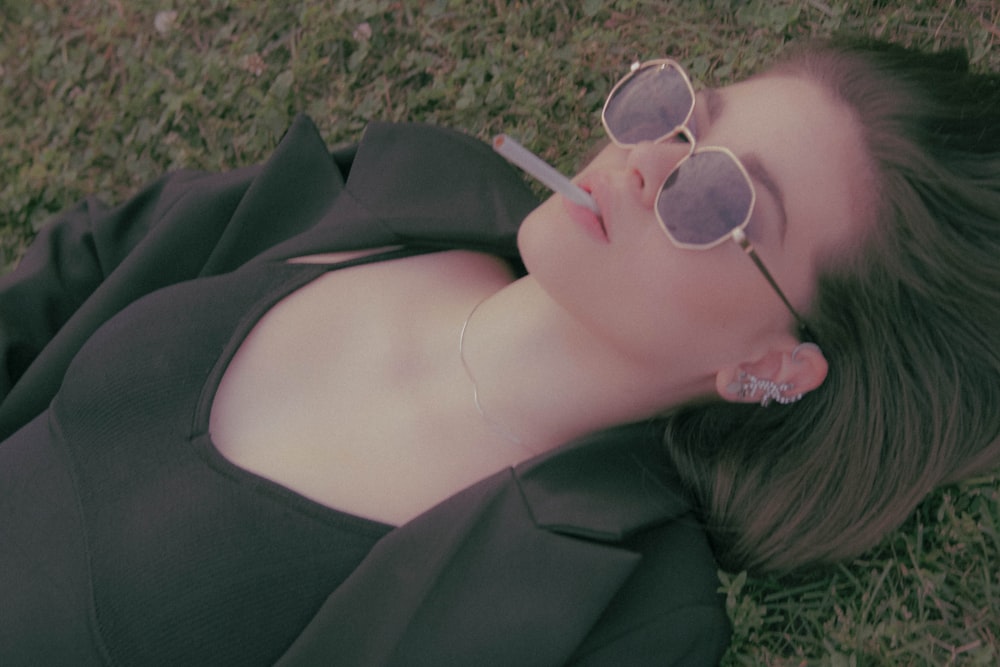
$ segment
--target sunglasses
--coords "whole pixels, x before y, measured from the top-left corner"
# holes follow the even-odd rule
[[[748,255],[791,313],[805,339],[815,340],[809,327],[776,283],[745,234],[755,205],[756,194],[749,172],[732,152],[722,147],[696,147],[696,138],[688,125],[695,109],[695,92],[687,74],[676,61],[661,59],[636,64],[612,89],[602,110],[602,121],[610,139],[620,147],[629,148],[644,142],[658,142],[682,135],[690,146],[688,154],[680,160],[662,184],[656,198],[655,209],[657,220],[668,237],[676,246],[686,249],[707,250],[732,239]]]

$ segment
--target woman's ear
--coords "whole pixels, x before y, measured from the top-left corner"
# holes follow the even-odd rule
[[[766,392],[770,391],[770,400],[790,402],[821,385],[828,373],[828,363],[818,345],[811,343],[788,343],[772,348],[759,359],[720,370],[716,377],[716,390],[724,400],[749,403],[761,402]]]

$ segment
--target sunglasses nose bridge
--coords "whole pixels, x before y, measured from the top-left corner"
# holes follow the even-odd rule
[[[671,173],[691,152],[691,145],[684,142],[671,139],[662,139],[655,141],[643,141],[631,147],[626,160],[629,187],[634,189],[633,195],[638,199],[643,207],[652,210],[655,206],[661,188]]]

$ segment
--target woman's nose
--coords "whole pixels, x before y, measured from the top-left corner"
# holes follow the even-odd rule
[[[629,186],[644,207],[651,208],[655,205],[656,198],[663,183],[681,160],[691,153],[693,145],[682,137],[656,142],[642,142],[631,148],[626,163],[629,174]]]

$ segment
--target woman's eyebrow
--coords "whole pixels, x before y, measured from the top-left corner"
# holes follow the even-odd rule
[[[740,160],[753,179],[764,187],[778,204],[780,241],[783,246],[787,228],[787,215],[782,192],[776,181],[760,160],[756,154],[751,153],[744,156],[740,156]],[[710,126],[716,122],[725,109],[725,99],[715,88],[706,88],[698,92],[702,95]]]
[[[765,167],[756,154],[750,153],[739,157],[742,163],[753,179],[759,183],[767,190],[778,205],[778,222],[781,244],[783,245],[787,229],[787,216],[783,196],[780,188],[769,171]]]

